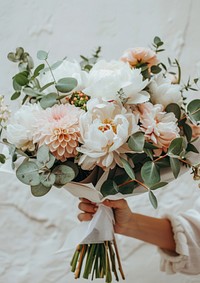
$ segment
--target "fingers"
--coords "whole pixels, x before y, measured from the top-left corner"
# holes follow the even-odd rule
[[[78,216],[79,221],[90,221],[92,219],[93,215],[94,214],[86,213],[80,213]]]
[[[87,202],[80,202],[78,206],[79,209],[87,213],[92,213],[94,214],[97,210],[98,207],[96,206],[97,205],[90,202],[85,203]]]
[[[123,209],[127,207],[128,205],[126,201],[127,200],[121,199],[119,200],[106,200],[102,203],[105,205],[109,207],[114,208]]]

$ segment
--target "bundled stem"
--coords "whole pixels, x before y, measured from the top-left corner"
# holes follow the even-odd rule
[[[81,274],[81,270],[84,269],[83,274],[83,278],[88,279],[91,274],[91,281],[95,278],[105,278],[106,283],[112,283],[112,273],[113,273],[116,281],[119,281],[119,278],[116,265],[118,264],[118,269],[120,273],[123,280],[125,279],[121,263],[120,258],[115,239],[112,241],[106,241],[103,243],[90,244],[86,244],[78,245],[72,258],[71,263],[71,270],[75,275],[75,279],[80,278]]]

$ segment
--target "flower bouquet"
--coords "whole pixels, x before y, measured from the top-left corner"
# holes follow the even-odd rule
[[[181,83],[181,69],[177,60],[170,60],[165,64],[159,60],[158,54],[163,51],[163,43],[159,37],[155,37],[151,48],[133,48],[125,51],[120,59],[108,62],[100,58],[101,48],[98,48],[91,58],[81,57],[81,62],[70,61],[65,58],[53,64],[48,61],[49,54],[41,49],[37,54],[37,59],[43,61],[35,69],[32,57],[21,47],[8,54],[8,60],[18,63],[19,71],[12,79],[14,92],[10,100],[21,99],[21,105],[15,113],[11,114],[8,110],[2,96],[0,102],[0,119],[2,142],[8,146],[13,168],[18,179],[22,182],[30,186],[32,194],[37,197],[45,195],[53,188],[64,188],[78,197],[85,197],[93,201],[101,203],[105,198],[118,199],[132,195],[137,191],[146,190],[154,208],[158,207],[154,191],[168,184],[161,178],[163,169],[168,168],[173,173],[174,179],[178,177],[182,165],[192,167],[195,179],[199,178],[199,165],[190,163],[188,156],[191,151],[198,154],[198,150],[193,143],[200,135],[200,99],[195,99],[186,104],[184,94],[188,90],[198,91],[198,78],[188,80],[186,84]],[[113,230],[114,219],[112,210],[100,204],[97,212],[88,227],[86,234],[78,246],[71,262],[72,270],[75,274],[75,278],[79,278],[83,269],[83,278],[105,278],[106,282],[112,282],[112,272],[118,282],[117,262],[123,280],[125,278],[121,265]],[[0,153],[0,163],[5,163],[8,158],[6,154]]]

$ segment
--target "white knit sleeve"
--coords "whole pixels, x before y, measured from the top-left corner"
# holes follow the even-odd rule
[[[174,234],[174,238],[176,243],[176,255],[169,252],[165,250],[159,249],[161,256],[161,270],[167,272],[165,273],[172,274],[178,272],[189,274],[200,274],[200,197],[196,202],[194,208],[182,213],[178,216],[174,217],[170,215],[166,216],[171,222]]]

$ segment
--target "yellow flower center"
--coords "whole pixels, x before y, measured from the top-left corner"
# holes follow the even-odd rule
[[[109,119],[107,118],[103,120],[103,123],[104,125],[98,127],[99,130],[103,132],[104,132],[111,129],[112,127],[112,130],[116,135],[117,131],[117,127],[114,123],[112,119]]]

